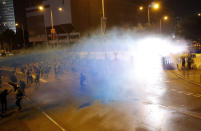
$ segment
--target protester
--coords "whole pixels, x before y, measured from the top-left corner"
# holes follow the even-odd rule
[[[36,72],[36,76],[35,81],[36,87],[40,86],[40,72]]]
[[[10,92],[9,93],[7,89],[6,89],[0,93],[0,98],[2,107],[1,105],[2,109],[1,113],[2,112],[3,113],[7,111],[7,97]]]
[[[80,73],[80,88],[83,89],[85,88],[85,82],[86,78],[84,74],[82,73]]]
[[[18,88],[16,94],[16,104],[18,107],[19,112],[22,108],[21,105],[21,103],[22,99],[24,95],[22,89],[20,88]]]
[[[24,81],[20,80],[20,84],[19,85],[23,92],[24,94],[25,92],[26,85]]]

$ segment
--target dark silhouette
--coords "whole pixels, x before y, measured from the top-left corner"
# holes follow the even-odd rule
[[[26,85],[24,81],[20,80],[20,84],[19,82],[20,86],[21,90],[22,88],[23,94],[25,91]]]
[[[36,75],[35,81],[36,87],[40,86],[40,72],[37,72]]]
[[[19,112],[20,111],[22,107],[21,106],[21,101],[24,95],[22,89],[20,88],[17,89],[16,98],[16,104],[18,107]]]
[[[80,73],[80,85],[81,89],[84,89],[85,85],[85,82],[86,78],[84,74],[82,73]]]
[[[185,69],[185,58],[183,57],[181,58],[182,64],[182,69]]]
[[[1,94],[0,92],[0,97],[1,103],[2,107],[1,105],[2,109],[2,113],[6,112],[7,110],[7,96],[9,93],[7,89],[5,89]]]

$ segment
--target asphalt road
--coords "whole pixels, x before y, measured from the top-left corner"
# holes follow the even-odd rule
[[[104,80],[96,79],[89,75],[87,77],[87,88],[80,90],[79,81],[79,74],[77,73],[69,72],[63,76],[61,76],[56,80],[50,80],[46,83],[42,83],[40,88],[36,89],[32,88],[27,90],[29,97],[23,100],[23,110],[19,113],[13,105],[12,97],[10,98],[9,109],[5,116],[0,118],[0,131],[49,131],[197,131],[201,130],[201,87],[185,81],[176,76],[173,71],[166,71],[162,73],[163,77],[157,77],[157,79],[150,79],[150,81],[138,82],[141,84],[133,84],[137,81],[127,81],[123,84],[118,82],[123,79],[115,78],[115,75],[112,82],[104,82]],[[101,88],[103,83],[104,83],[105,88]],[[121,85],[123,87],[117,87],[117,85]],[[116,88],[111,88],[116,85]]]

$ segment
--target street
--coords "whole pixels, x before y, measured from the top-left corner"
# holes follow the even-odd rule
[[[43,131],[47,130],[52,131],[95,131],[115,130],[129,131],[133,130],[138,131],[196,131],[201,130],[201,105],[200,101],[201,97],[201,87],[197,85],[184,80],[177,76],[173,70],[162,71],[158,74],[151,74],[150,80],[146,79],[137,81],[131,80],[137,77],[124,77],[128,72],[124,73],[118,76],[120,66],[120,64],[110,64],[114,70],[111,73],[112,78],[99,78],[97,73],[94,78],[94,74],[86,73],[87,81],[86,88],[83,90],[80,89],[79,80],[79,71],[75,72],[69,70],[64,74],[55,79],[53,74],[46,80],[41,79],[41,86],[38,88],[31,87],[26,90],[27,97],[23,101],[23,109],[19,112],[15,109],[13,98],[10,98],[9,109],[5,116],[0,118],[0,131],[6,131],[14,130],[17,131]],[[92,64],[90,68],[91,70],[93,68]],[[82,71],[87,69],[83,68]]]
[[[201,0],[197,1],[173,0],[118,0],[0,0],[0,131],[201,131],[201,29]]]

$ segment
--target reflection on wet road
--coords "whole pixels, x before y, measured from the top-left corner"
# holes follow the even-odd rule
[[[201,95],[201,88],[185,81],[179,78],[170,71],[165,71],[159,68],[152,67],[150,70],[140,74],[139,70],[133,69],[131,64],[123,64],[116,62],[103,63],[100,61],[96,61],[99,70],[92,70],[98,68],[91,64],[87,66],[83,64],[80,68],[75,72],[69,69],[65,74],[60,76],[54,81],[46,79],[47,83],[42,83],[41,87],[32,93],[30,98],[33,102],[26,101],[25,107],[25,111],[11,117],[9,121],[0,120],[0,130],[10,130],[10,124],[18,130],[35,130],[37,126],[41,126],[39,130],[61,130],[61,129],[73,131],[91,131],[116,130],[129,131],[133,130],[140,131],[196,131],[201,130],[201,105],[200,101]],[[86,79],[86,85],[84,89],[80,89],[80,77],[79,79],[80,72],[84,72]],[[21,124],[25,128],[19,128],[16,124]],[[32,123],[26,120],[30,120],[35,123]],[[18,116],[25,116],[20,118],[20,121]],[[46,121],[46,124],[40,124]],[[34,117],[29,114],[34,114]]]

